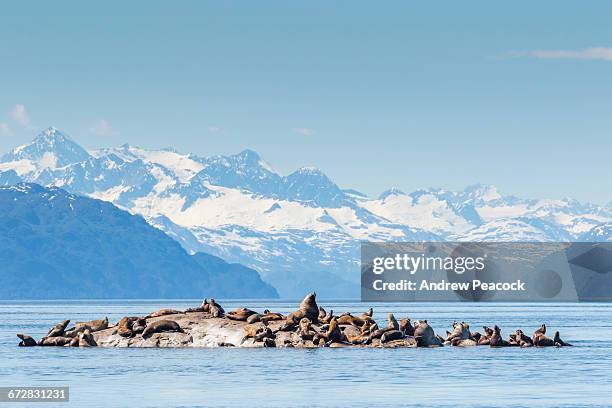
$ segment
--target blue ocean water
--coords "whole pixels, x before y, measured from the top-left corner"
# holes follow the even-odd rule
[[[187,349],[19,348],[16,333],[25,332],[39,339],[53,325],[65,318],[85,320],[107,316],[113,322],[125,315],[142,315],[162,307],[187,308],[200,301],[165,301],[0,302],[0,386],[70,386],[70,401],[56,406],[103,407],[348,407],[430,406],[441,407],[518,406],[559,407],[612,406],[612,304],[487,304],[443,303],[375,304],[375,317],[384,322],[388,312],[417,319],[427,319],[437,332],[443,333],[454,319],[470,322],[472,328],[496,324],[501,326],[505,338],[510,331],[520,328],[530,334],[544,321],[553,335],[558,328],[563,339],[574,344],[572,348],[519,349],[515,348],[492,349],[487,347],[422,349]],[[240,306],[286,312],[295,308],[296,302],[272,301],[221,301],[227,310]],[[318,302],[337,312],[348,311],[360,313],[367,307],[357,302]],[[52,406],[46,402],[34,406]]]

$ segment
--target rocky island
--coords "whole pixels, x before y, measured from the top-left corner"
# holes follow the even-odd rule
[[[546,335],[546,325],[542,324],[530,337],[517,330],[504,339],[498,326],[483,326],[483,332],[472,331],[467,322],[452,322],[451,330],[446,332],[444,337],[436,333],[426,320],[411,321],[408,317],[397,320],[392,313],[388,313],[386,325],[382,327],[374,320],[372,308],[358,316],[347,313],[337,315],[317,305],[315,293],[310,293],[303,299],[297,310],[286,315],[268,310],[258,312],[244,307],[227,313],[220,304],[213,299],[205,299],[200,306],[182,311],[171,309],[162,309],[145,316],[126,316],[111,325],[107,318],[85,322],[77,322],[70,328],[70,320],[64,320],[49,330],[48,334],[38,341],[26,334],[17,334],[20,340],[19,346],[110,347],[297,347],[301,348],[322,347],[386,347],[391,348],[457,346],[522,347],[571,346],[560,338],[559,331],[551,338]]]

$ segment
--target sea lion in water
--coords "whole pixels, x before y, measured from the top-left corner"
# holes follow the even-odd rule
[[[319,309],[316,302],[316,293],[312,292],[305,297],[300,304],[298,310],[289,314],[286,320],[289,322],[297,323],[300,320],[305,317],[309,319],[313,324],[317,324],[318,322]]]
[[[415,322],[415,326],[414,337],[417,342],[417,347],[426,347],[443,346],[443,343],[437,338],[433,329],[428,323],[427,320],[420,320],[417,322]]]
[[[563,341],[560,337],[559,331],[556,331],[554,339],[555,346],[572,346],[572,344],[567,343]]]
[[[151,318],[169,315],[176,314],[183,314],[184,312],[178,310],[172,309],[161,309],[159,310],[151,313],[145,317],[145,319],[149,319]]]
[[[35,340],[30,336],[26,334],[17,334],[17,337],[21,340],[18,345],[20,347],[29,347],[36,346],[37,344]]]
[[[70,322],[70,320],[64,320],[56,325],[48,331],[48,333],[46,337],[63,337],[65,333],[66,328]]]
[[[174,321],[170,320],[161,320],[148,324],[143,333],[143,337],[150,337],[153,333],[168,332],[177,332],[184,333],[183,329],[179,325],[179,324]]]
[[[250,316],[255,315],[258,313],[254,311],[247,308],[240,308],[233,311],[231,311],[225,314],[225,318],[226,317],[231,320],[240,321],[246,321]]]

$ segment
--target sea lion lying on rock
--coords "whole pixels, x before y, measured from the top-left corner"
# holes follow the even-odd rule
[[[254,311],[247,308],[240,308],[233,311],[231,311],[225,314],[225,318],[226,317],[231,320],[240,321],[247,321],[247,320],[250,316],[257,315],[257,312]]]
[[[275,312],[274,312],[269,311],[271,310],[265,309],[263,313],[263,315],[261,315],[260,319],[262,322],[266,322],[284,320],[285,318],[282,314]]]
[[[109,321],[108,322],[108,317],[103,318],[105,319],[93,320],[86,322],[75,322],[75,329],[79,330],[83,330],[88,329],[91,333],[107,329]]]
[[[170,320],[159,320],[152,323],[148,324],[144,331],[143,330],[142,336],[145,338],[149,337],[155,333],[168,332],[177,332],[184,333],[183,329],[179,325],[179,324],[174,321]]]
[[[183,314],[184,312],[178,310],[172,309],[160,309],[160,310],[153,312],[146,316],[145,315],[145,319],[148,319],[163,316],[175,314]]]
[[[56,337],[44,337],[39,341],[38,345],[41,346],[64,346],[68,344],[73,340],[72,338],[55,336]]]
[[[428,323],[427,320],[420,320],[415,322],[415,326],[414,337],[417,342],[417,347],[432,347],[443,346],[443,343],[437,338],[433,329]]]
[[[23,347],[29,347],[36,346],[37,344],[35,340],[30,336],[26,334],[17,334],[17,337],[21,340],[18,345],[18,346]]]

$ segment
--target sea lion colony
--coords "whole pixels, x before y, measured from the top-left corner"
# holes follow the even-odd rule
[[[285,316],[266,309],[262,313],[246,308],[225,312],[222,306],[213,299],[206,300],[198,307],[185,310],[163,309],[142,317],[125,316],[115,324],[110,325],[107,318],[85,322],[78,322],[69,329],[70,320],[64,320],[56,325],[38,342],[26,334],[18,334],[20,341],[19,346],[122,347],[363,347],[437,347],[446,345],[463,347],[472,346],[507,347],[561,347],[570,345],[562,340],[557,331],[552,339],[546,335],[547,329],[543,323],[529,338],[522,330],[517,330],[504,339],[498,326],[484,326],[482,332],[472,331],[467,322],[453,322],[450,331],[446,331],[445,337],[436,334],[426,320],[411,321],[408,317],[398,320],[392,313],[388,313],[386,325],[381,327],[373,318],[374,312],[372,308],[358,316],[346,312],[335,316],[333,310],[327,311],[316,304],[316,293],[311,293],[304,298],[297,310]]]

